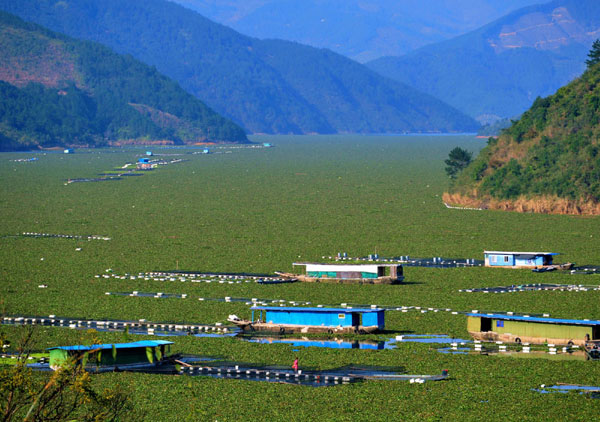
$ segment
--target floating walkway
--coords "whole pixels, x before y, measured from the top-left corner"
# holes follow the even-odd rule
[[[348,384],[370,380],[402,381],[420,384],[432,381],[439,381],[448,378],[448,372],[444,370],[440,375],[415,375],[401,374],[374,368],[347,367],[326,371],[300,370],[296,372],[288,369],[274,368],[263,368],[251,366],[233,365],[225,365],[218,366],[210,365],[192,365],[180,367],[180,375],[207,376],[215,378],[244,379],[244,380],[270,382],[304,385],[318,387]]]

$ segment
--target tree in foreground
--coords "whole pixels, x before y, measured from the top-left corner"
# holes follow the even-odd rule
[[[587,66],[590,67],[600,62],[600,39],[598,39],[593,43],[592,48],[588,54],[589,59],[587,60],[586,61]]]
[[[136,420],[140,416],[135,412],[126,392],[118,388],[107,388],[99,392],[94,388],[90,375],[84,368],[88,356],[71,360],[50,375],[40,372],[36,373],[26,365],[30,353],[34,330],[29,328],[18,344],[18,358],[16,364],[0,367],[0,421],[8,422],[17,420],[30,421],[99,421]],[[0,342],[4,345],[6,339],[1,337]]]
[[[455,179],[460,172],[470,164],[472,157],[472,153],[459,147],[455,147],[449,154],[449,158],[445,160],[446,167],[445,170],[447,174],[451,179]]]

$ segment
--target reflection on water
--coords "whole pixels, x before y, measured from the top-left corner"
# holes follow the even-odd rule
[[[600,397],[600,386],[591,386],[571,384],[559,384],[557,385],[549,386],[541,385],[539,389],[533,389],[533,390],[543,394],[552,393],[567,393],[571,391],[577,391],[581,394],[588,394],[590,398],[599,399]]]
[[[296,338],[285,338],[258,336],[240,336],[240,339],[250,342],[264,344],[288,344],[297,347],[313,347],[335,349],[351,349],[374,350],[380,350],[392,348],[385,341],[369,340],[326,339],[322,339]]]
[[[472,340],[468,340],[455,338],[452,338],[447,335],[427,335],[413,334],[411,335],[406,335],[396,336],[394,339],[390,340],[390,343],[408,342],[423,343],[450,344],[455,343],[463,345],[465,344],[472,343]]]

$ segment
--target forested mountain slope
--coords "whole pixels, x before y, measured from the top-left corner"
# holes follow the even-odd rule
[[[537,96],[547,96],[583,73],[585,56],[593,41],[600,36],[600,2],[596,0],[555,0],[546,4],[525,7],[477,30],[456,38],[422,48],[400,57],[386,57],[370,62],[368,66],[384,75],[407,84],[437,97],[481,121],[496,117],[514,117],[529,108]]]
[[[513,209],[523,211],[556,212],[580,214],[600,214],[600,63],[591,66],[581,77],[546,98],[538,98],[529,110],[497,139],[491,139],[475,160],[463,171],[452,188],[450,194],[445,194],[445,200],[452,203],[486,205],[496,208]]]
[[[50,31],[4,12],[0,12],[0,136],[0,149],[5,150],[74,145],[101,146],[117,141],[192,143],[208,140],[238,142],[248,142],[243,129],[212,111],[200,101],[154,69],[128,56],[121,56],[96,43],[76,40]]]
[[[101,42],[121,53],[127,53],[151,65],[180,83],[184,89],[201,99],[220,113],[233,119],[253,133],[320,133],[351,132],[374,133],[475,131],[479,125],[467,116],[442,102],[405,85],[388,79],[351,60],[326,50],[320,50],[290,42],[264,41],[244,36],[230,29],[215,23],[184,7],[162,0],[137,1],[133,0],[42,0],[0,0],[0,8],[58,31],[80,38]]]

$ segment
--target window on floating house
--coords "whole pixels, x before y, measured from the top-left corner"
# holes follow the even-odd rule
[[[509,261],[509,257],[508,256],[504,256],[504,262],[508,262]]]

